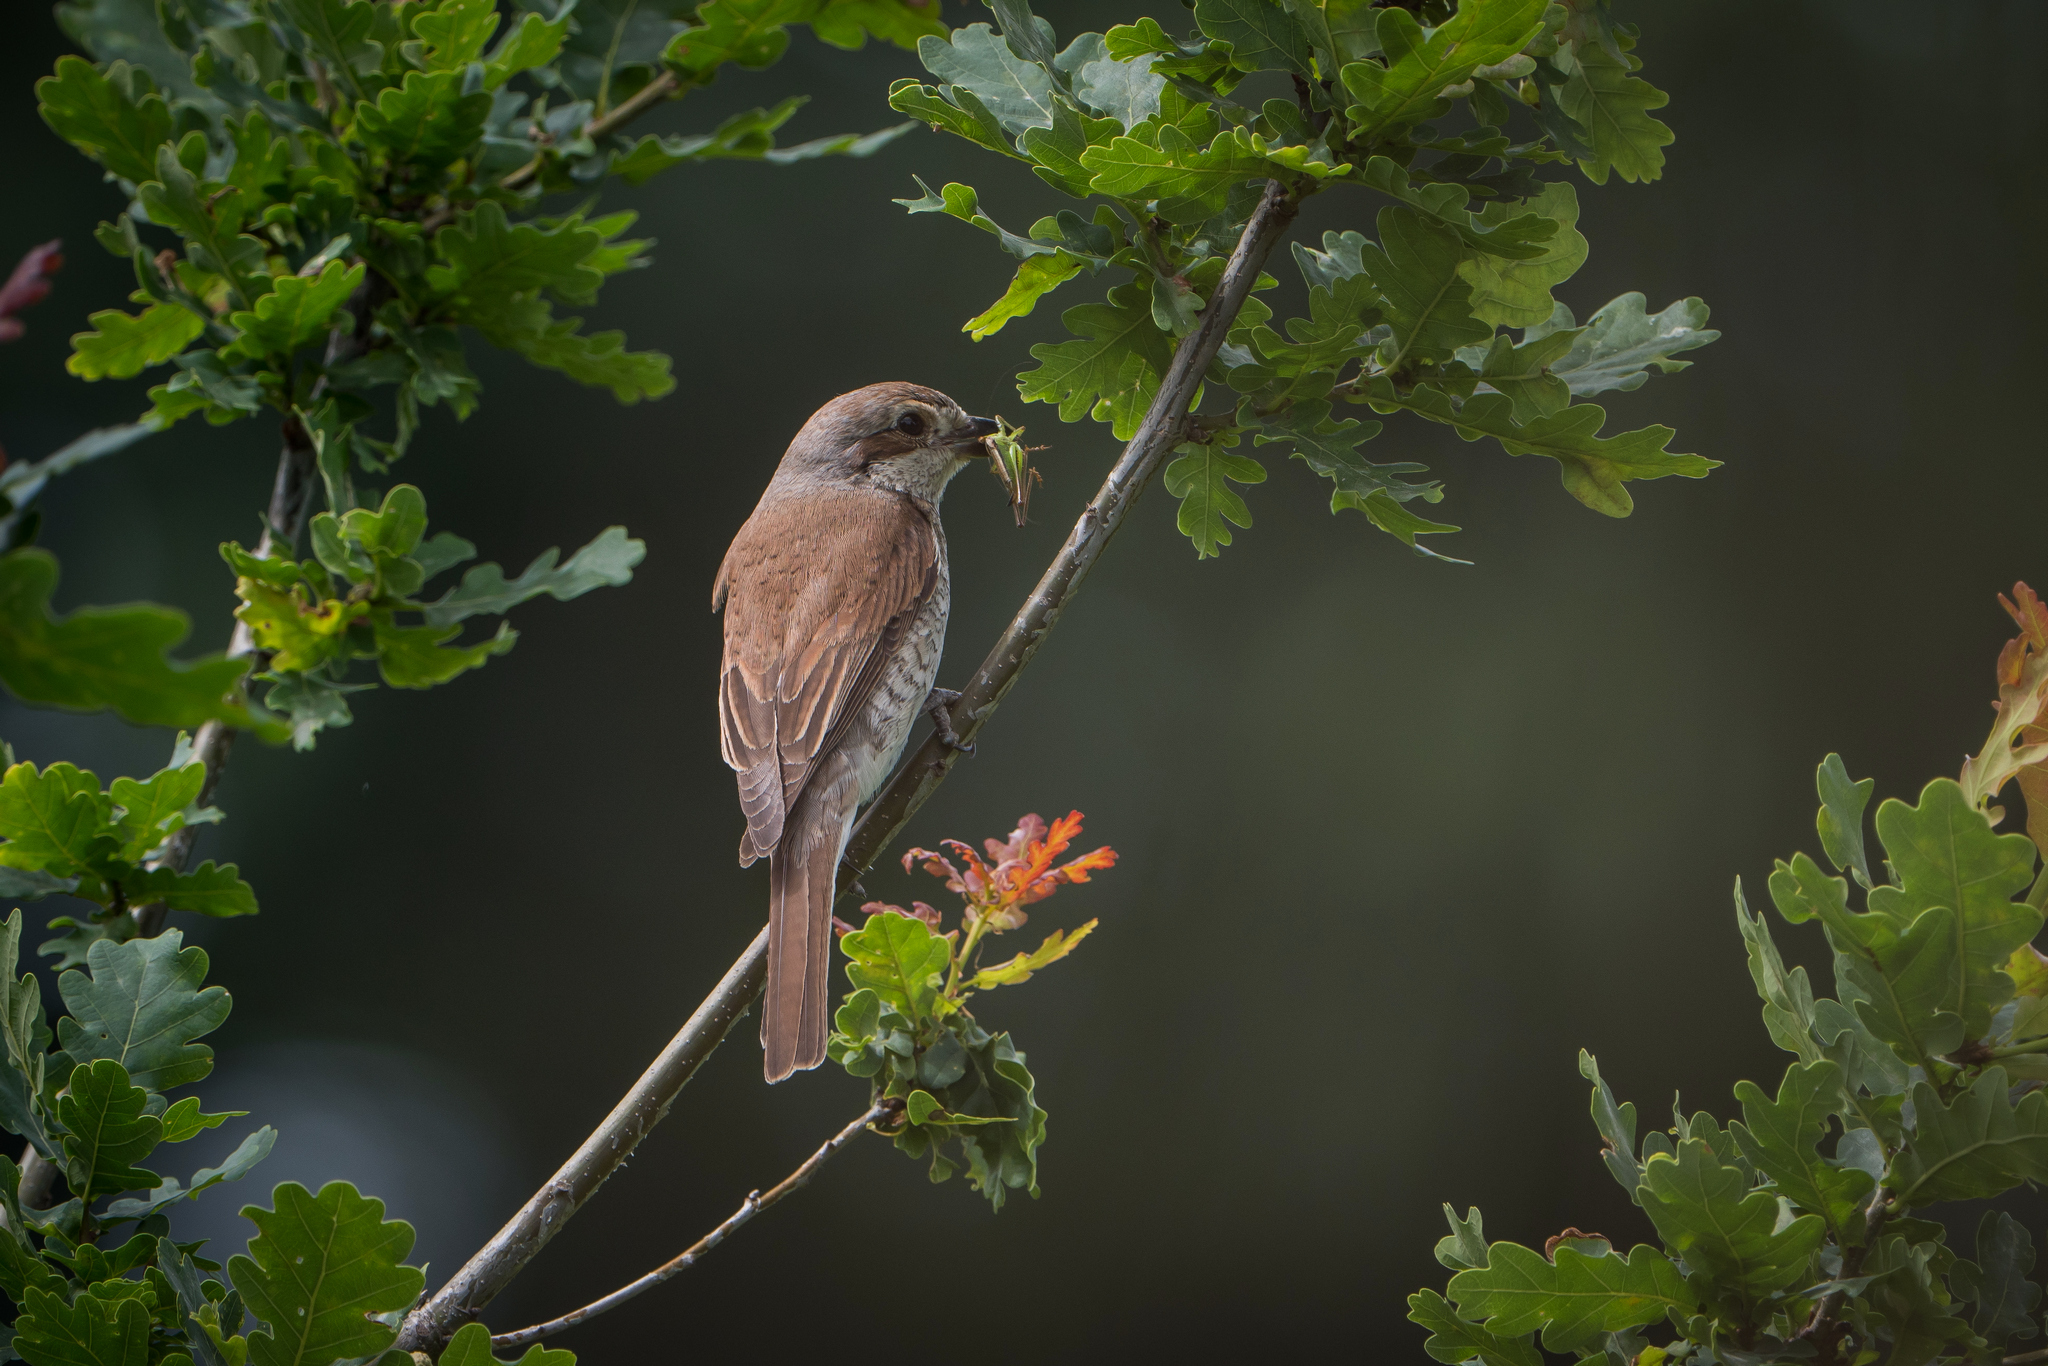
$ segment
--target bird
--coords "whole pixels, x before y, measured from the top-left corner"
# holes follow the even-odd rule
[[[954,474],[986,454],[983,439],[999,430],[996,421],[969,415],[947,395],[920,385],[891,381],[835,396],[804,422],[722,562],[713,590],[713,610],[724,614],[719,710],[722,756],[734,771],[747,828],[738,850],[741,867],[768,859],[770,893],[767,981],[761,1019],[764,1076],[772,1084],[824,1060],[830,1015],[827,975],[836,874],[856,815],[892,772],[921,713],[931,714],[942,741],[961,747],[944,707],[958,695],[935,687],[952,593],[939,501]]]

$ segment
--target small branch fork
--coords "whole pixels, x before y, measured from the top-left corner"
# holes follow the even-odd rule
[[[1186,439],[1195,395],[1267,259],[1299,211],[1299,200],[1284,184],[1270,180],[1196,329],[1181,341],[1145,419],[1024,604],[950,710],[955,744],[970,744],[1035,653],[1169,451]],[[408,1315],[394,1345],[398,1350],[436,1353],[462,1324],[475,1319],[626,1159],[765,986],[765,927],[628,1094],[545,1186],[435,1295]],[[839,873],[839,895],[845,895],[944,780],[960,751],[934,734],[897,771],[854,828]]]
[[[731,1234],[788,1194],[805,1185],[821,1166],[869,1125],[899,1112],[901,1101],[884,1098],[842,1129],[785,1179],[765,1193],[757,1190],[749,1194],[736,1212],[678,1256],[627,1285],[575,1311],[543,1323],[492,1337],[491,1346],[497,1349],[520,1348],[605,1313],[692,1266]]]

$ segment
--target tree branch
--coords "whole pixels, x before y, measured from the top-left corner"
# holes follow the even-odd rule
[[[1298,213],[1299,201],[1280,182],[1269,182],[1196,329],[1182,340],[1143,423],[1013,621],[952,706],[953,724],[961,739],[971,742],[1026,666],[1168,452],[1181,441],[1196,393],[1271,251]],[[627,1157],[764,987],[766,939],[765,927],[622,1102],[539,1192],[430,1300],[408,1315],[395,1345],[398,1350],[437,1352],[458,1327],[477,1316]],[[933,738],[899,769],[854,828],[838,880],[842,897],[943,781],[958,753]]]
[[[841,1130],[784,1180],[764,1194],[757,1190],[749,1194],[738,1210],[683,1253],[631,1283],[575,1311],[543,1323],[491,1338],[492,1348],[518,1348],[540,1340],[609,1311],[694,1265],[699,1259],[751,1219],[809,1181],[820,1167],[871,1123],[900,1109],[901,1101],[884,1098]]]

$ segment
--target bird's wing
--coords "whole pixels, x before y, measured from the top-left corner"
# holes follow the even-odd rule
[[[734,540],[719,577],[726,621],[719,714],[724,758],[735,771],[749,831],[741,847],[742,864],[771,852],[781,840],[783,822],[820,758],[829,752],[873,692],[888,658],[936,586],[937,540],[928,518],[905,499],[875,490],[845,490],[763,505]]]

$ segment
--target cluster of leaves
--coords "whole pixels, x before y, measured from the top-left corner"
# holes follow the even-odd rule
[[[987,967],[978,963],[984,936],[1020,928],[1029,917],[1024,908],[1115,863],[1116,854],[1106,846],[1062,864],[1058,861],[1082,829],[1078,810],[1048,826],[1036,814],[1025,815],[1006,840],[985,839],[986,858],[961,841],[945,841],[964,868],[941,852],[914,847],[903,856],[905,872],[918,862],[964,901],[958,925],[943,931],[941,912],[920,900],[905,907],[868,902],[864,927],[839,926],[852,991],[836,1014],[827,1054],[855,1076],[870,1078],[874,1097],[900,1100],[903,1108],[886,1133],[911,1158],[929,1158],[930,1179],[943,1182],[964,1165],[970,1181],[998,1211],[1013,1188],[1038,1196],[1037,1152],[1045,1137],[1046,1113],[1036,1102],[1034,1079],[1008,1033],[990,1034],[966,1006],[975,993],[1018,984],[1070,952],[1098,923],[1092,919],[1070,934],[1056,929],[1037,949]]]
[[[261,557],[230,541],[221,551],[237,576],[238,614],[267,658],[268,706],[288,718],[296,746],[308,749],[319,729],[350,724],[346,694],[372,685],[345,681],[350,660],[374,658],[383,681],[393,687],[429,688],[511,649],[518,635],[503,621],[494,635],[469,645],[450,645],[469,617],[498,614],[544,593],[565,601],[599,586],[624,584],[644,555],[644,544],[613,526],[561,564],[552,547],[510,581],[495,562],[472,567],[458,584],[428,603],[413,598],[430,579],[476,556],[474,545],[448,532],[426,538],[427,506],[418,488],[402,484],[387,493],[379,509],[317,514],[309,526],[313,558],[300,563],[277,553]],[[418,617],[418,624],[399,624],[399,614]]]
[[[1957,780],[1929,782],[1916,805],[1887,799],[1873,822],[1884,856],[1874,865],[1864,826],[1874,780],[1852,781],[1838,755],[1817,770],[1819,841],[1836,877],[1803,852],[1777,864],[1768,885],[1786,922],[1819,922],[1833,955],[1834,998],[1816,997],[1805,968],[1786,968],[1767,926],[1735,893],[1738,918],[1770,1037],[1795,1058],[1773,1093],[1747,1080],[1735,1086],[1740,1120],[1674,1109],[1674,1127],[1638,1138],[1635,1106],[1617,1101],[1591,1057],[1581,1054],[1606,1166],[1645,1213],[1660,1242],[1622,1253],[1605,1238],[1569,1230],[1538,1251],[1512,1242],[1486,1243],[1477,1210],[1452,1224],[1436,1255],[1455,1271],[1444,1294],[1424,1290],[1409,1301],[1438,1362],[1537,1366],[1536,1344],[1580,1361],[1700,1364],[1997,1362],[2041,1331],[2033,1235],[2003,1209],[1983,1211],[1970,1249],[1953,1249],[1933,1207],[1995,1198],[2048,1177],[2048,959],[2034,945],[2048,895],[2035,838],[1997,831],[1996,795],[2015,777],[2042,791],[2048,752],[2032,724],[2048,698],[2048,611],[2023,583],[2007,605],[2023,630],[1999,659],[2000,715],[1986,746]],[[1663,1322],[1677,1339],[1650,1346],[1642,1333]],[[2048,812],[2029,800],[2036,835]]]
[[[132,908],[155,903],[221,918],[255,914],[259,908],[253,891],[233,863],[217,865],[210,859],[191,871],[160,865],[158,857],[165,842],[187,827],[221,821],[220,809],[198,804],[206,777],[204,765],[193,758],[188,738],[181,734],[171,763],[145,780],[119,777],[103,791],[96,775],[61,761],[39,771],[33,763],[9,763],[0,783],[0,896],[18,901],[62,893],[95,905],[88,921],[59,916],[50,926],[68,932],[43,944],[41,953],[56,956],[59,969],[83,965],[93,943],[107,939],[119,942],[133,935]]]
[[[1573,497],[1610,516],[1631,511],[1627,481],[1705,474],[1716,462],[1667,450],[1673,431],[1660,425],[1604,437],[1605,410],[1580,398],[1640,386],[1651,371],[1683,368],[1675,354],[1715,339],[1698,298],[1650,314],[1635,293],[1607,303],[1582,327],[1551,295],[1587,258],[1572,184],[1540,179],[1540,168],[1573,160],[1591,181],[1655,179],[1672,133],[1649,113],[1667,98],[1636,75],[1635,30],[1609,22],[1607,0],[1482,0],[1379,7],[1366,0],[1191,0],[1198,33],[1176,38],[1150,18],[1073,38],[1065,47],[1023,0],[989,0],[1002,32],[979,23],[918,44],[936,86],[904,79],[891,90],[893,107],[1030,167],[1055,190],[1097,206],[1048,214],[1019,236],[984,214],[973,188],[956,183],[902,202],[912,213],[946,213],[991,234],[1019,263],[1008,291],[965,329],[986,338],[1072,277],[1116,267],[1130,277],[1061,318],[1076,340],[1034,346],[1021,396],[1057,405],[1064,421],[1092,415],[1127,440],[1148,409],[1178,341],[1194,329],[1267,182],[1296,200],[1348,186],[1380,196],[1375,241],[1350,230],[1292,249],[1309,293],[1308,314],[1273,326],[1273,309],[1254,296],[1233,320],[1208,380],[1236,406],[1198,421],[1165,476],[1199,556],[1214,555],[1252,515],[1234,486],[1262,482],[1266,469],[1238,446],[1280,443],[1333,484],[1332,511],[1350,508],[1424,554],[1417,537],[1457,529],[1422,518],[1410,504],[1439,502],[1443,489],[1412,462],[1372,463],[1357,451],[1384,424],[1332,414],[1339,400],[1447,424],[1468,441],[1491,436],[1509,453],[1551,457]],[[1267,92],[1288,81],[1295,98],[1268,98],[1256,107],[1228,98],[1242,82]]]
[[[68,369],[84,379],[124,379],[169,364],[136,436],[197,413],[222,424],[268,412],[283,423],[287,444],[316,450],[329,510],[338,517],[377,500],[353,476],[379,473],[407,452],[425,406],[445,404],[460,418],[474,410],[480,387],[463,354],[466,332],[633,403],[673,388],[666,356],[628,350],[619,332],[590,333],[555,307],[591,305],[608,277],[648,264],[648,241],[624,238],[634,215],[535,214],[540,196],[721,157],[790,162],[828,154],[865,155],[911,125],[777,148],[774,136],[803,100],[739,114],[705,135],[630,138],[623,126],[645,106],[711,82],[723,67],[764,68],[781,56],[797,23],[840,46],[859,47],[871,33],[904,45],[944,31],[933,4],[856,0],[525,0],[508,16],[489,0],[73,0],[58,7],[66,30],[99,61],[67,56],[36,88],[47,124],[101,166],[126,203],[96,240],[134,266],[136,311],[99,311],[75,341]],[[46,605],[56,566],[40,555],[1,561],[0,678],[26,700],[87,710],[110,708],[142,724],[264,724],[232,685],[240,671],[213,656],[188,669],[164,661],[183,621],[162,607],[52,625]],[[345,716],[332,691],[290,715],[290,734],[309,742],[316,716]],[[386,677],[417,676],[409,657],[389,662]],[[616,563],[617,546],[592,545],[583,553]],[[9,551],[27,539],[10,523]]]

